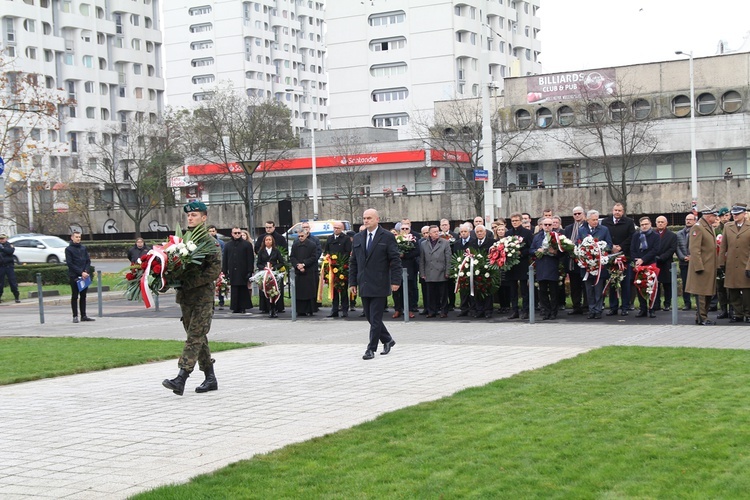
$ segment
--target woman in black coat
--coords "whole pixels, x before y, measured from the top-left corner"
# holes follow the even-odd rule
[[[285,265],[283,257],[276,245],[275,238],[271,235],[266,235],[263,239],[262,246],[259,248],[257,258],[257,271],[265,269],[270,264],[271,269],[278,270]],[[276,303],[269,300],[261,290],[259,296],[259,306],[261,312],[268,312],[271,318],[277,317],[277,310],[282,308],[278,307]],[[279,296],[277,300],[283,303],[283,296]]]
[[[317,292],[316,285],[317,259],[317,252],[316,245],[307,237],[308,233],[300,233],[297,240],[293,244],[290,255],[290,261],[295,272],[296,286],[296,299],[297,313],[303,316],[307,315],[312,317],[314,310]]]

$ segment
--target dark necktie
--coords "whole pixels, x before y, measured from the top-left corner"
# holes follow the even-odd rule
[[[644,250],[648,249],[648,245],[646,240],[646,236],[645,233],[642,232],[640,235],[640,250]]]
[[[483,239],[478,241],[478,246],[481,247],[483,243]]]
[[[369,255],[372,243],[372,238],[373,234],[374,233],[370,232],[368,238],[368,240],[366,248],[367,254]]]

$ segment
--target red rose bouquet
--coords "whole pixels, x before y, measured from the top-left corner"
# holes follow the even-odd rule
[[[649,305],[649,309],[652,309],[657,297],[658,287],[658,280],[659,269],[655,263],[646,266],[638,266],[634,268],[635,270],[634,284],[638,292],[643,298],[648,300]]]

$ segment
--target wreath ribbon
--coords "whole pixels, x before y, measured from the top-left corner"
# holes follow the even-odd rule
[[[467,263],[468,260],[469,267],[469,271],[470,295],[473,296],[475,295],[474,290],[474,262],[473,255],[469,249],[465,249],[464,257],[458,267],[457,274],[460,273]],[[454,288],[454,293],[458,292],[459,288],[459,279],[456,279],[456,284]]]
[[[166,281],[165,277],[167,256],[162,247],[157,245],[146,254],[152,256],[148,259],[146,268],[141,277],[140,284],[141,293],[146,309],[152,307],[153,303],[153,297],[152,292],[148,284],[148,280],[150,276],[152,265],[156,259],[161,263],[159,276],[158,278],[161,282],[160,290],[166,287]]]
[[[318,302],[322,301],[324,282],[327,277],[329,285],[328,294],[329,300],[333,300],[334,292],[334,284],[335,274],[333,271],[333,261],[330,254],[324,255],[324,257],[320,273],[317,298]],[[327,267],[327,273],[325,272]]]
[[[277,293],[274,297],[269,297],[268,292],[266,285],[267,281],[271,281],[273,285],[272,289],[276,289],[278,292],[279,288],[278,283],[272,269],[270,262],[269,261],[263,271],[264,272],[262,280],[263,286],[263,292],[266,297],[270,302],[275,304],[279,299],[281,293]]]

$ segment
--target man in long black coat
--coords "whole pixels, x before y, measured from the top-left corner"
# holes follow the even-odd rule
[[[359,286],[359,295],[362,299],[363,309],[370,325],[369,343],[363,359],[368,360],[373,359],[379,342],[383,343],[382,355],[388,354],[395,343],[382,321],[383,312],[389,295],[400,288],[402,280],[402,270],[397,243],[393,234],[379,226],[379,216],[377,210],[369,209],[363,213],[364,230],[355,235],[352,245],[352,254],[350,260],[349,277],[350,291],[355,292]]]
[[[333,253],[348,256],[351,252],[351,238],[344,233],[344,224],[339,221],[333,222],[333,235],[328,237],[323,250],[324,254],[331,254]],[[332,310],[329,316],[334,318],[339,317],[339,311],[341,311],[341,317],[348,317],[349,305],[349,298],[348,287],[343,290],[333,290]]]
[[[639,221],[640,231],[634,234],[631,239],[631,250],[634,266],[647,266],[655,262],[659,251],[660,240],[652,228],[650,219],[647,217],[642,217]],[[645,298],[639,295],[640,309],[636,316],[643,317],[647,315],[652,318],[655,318],[654,309],[649,307],[650,297]]]
[[[522,214],[515,213],[510,216],[512,227],[507,231],[506,236],[517,236],[522,238],[520,261],[506,272],[506,278],[510,285],[510,293],[512,313],[507,319],[528,319],[529,313],[529,305],[528,268],[530,264],[529,250],[533,237],[533,232],[527,229],[522,226]],[[522,306],[519,310],[518,298],[519,300],[519,289],[522,300]]]
[[[671,231],[667,228],[668,221],[663,215],[656,218],[656,233],[660,238],[660,243],[656,262],[660,272],[658,277],[659,289],[655,308],[661,305],[662,310],[669,311],[671,307],[672,297],[672,286],[671,265],[677,249],[678,242],[676,234]]]
[[[222,258],[222,271],[229,281],[231,286],[230,301],[230,306],[232,313],[246,313],[248,309],[253,308],[248,282],[254,271],[255,254],[252,245],[242,238],[240,227],[234,227],[231,234],[232,240],[225,243]]]
[[[621,203],[617,203],[613,206],[612,215],[602,219],[601,225],[608,229],[612,240],[612,253],[622,252],[628,260],[628,264],[631,260],[631,243],[633,235],[635,232],[635,225],[634,220],[624,215],[624,208]],[[627,316],[630,305],[632,276],[632,268],[628,266],[621,288],[621,296],[622,302],[620,305],[617,291],[613,289],[610,291],[608,316],[616,315],[621,307],[621,316]]]

